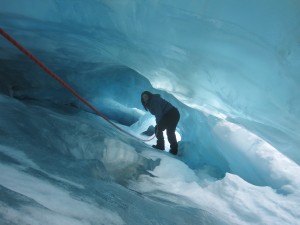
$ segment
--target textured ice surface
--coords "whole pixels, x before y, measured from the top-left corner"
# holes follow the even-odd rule
[[[299,43],[300,5],[297,0],[230,1],[208,0],[123,1],[91,0],[36,1],[2,0],[0,4],[0,27],[8,32],[105,115],[133,134],[138,136],[151,125],[155,125],[153,118],[143,110],[140,101],[140,93],[145,90],[159,93],[180,110],[181,118],[177,131],[181,137],[179,157],[154,151],[146,145],[115,130],[65,90],[3,38],[0,36],[0,113],[1,219],[3,224],[190,224],[299,224],[300,156],[300,89],[299,66],[300,58]]]

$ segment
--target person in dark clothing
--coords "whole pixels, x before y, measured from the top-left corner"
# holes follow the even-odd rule
[[[176,127],[179,121],[180,117],[179,111],[174,106],[164,99],[158,94],[153,94],[148,91],[144,91],[141,95],[141,101],[146,111],[148,111],[155,116],[156,120],[155,132],[157,139],[157,144],[152,146],[157,149],[165,150],[165,144],[164,140],[163,131],[166,130],[169,143],[170,143],[170,153],[176,155],[178,151],[178,145],[175,133]]]

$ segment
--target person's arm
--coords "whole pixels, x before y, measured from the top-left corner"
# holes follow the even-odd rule
[[[156,118],[156,124],[159,124],[162,118],[163,114],[163,107],[162,109],[163,102],[162,98],[159,96],[155,96],[153,103],[154,114]]]

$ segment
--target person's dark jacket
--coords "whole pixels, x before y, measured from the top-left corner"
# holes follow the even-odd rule
[[[175,107],[162,98],[161,98],[159,94],[153,94],[150,99],[146,106],[150,113],[155,116],[156,120],[156,122],[158,125],[164,115],[170,110]]]

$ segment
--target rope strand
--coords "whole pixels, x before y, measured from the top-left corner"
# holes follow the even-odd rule
[[[155,135],[151,138],[148,140],[144,140],[140,138],[135,136],[118,126],[114,123],[107,117],[99,111],[80,95],[72,88],[62,79],[57,75],[53,72],[37,58],[25,48],[20,44],[6,32],[1,28],[0,29],[0,34],[11,43],[16,47],[23,53],[33,61],[40,67],[49,75],[54,79],[57,81],[70,92],[77,98],[91,109],[91,110],[104,119],[114,127],[119,130],[128,135],[141,141],[146,142],[151,141],[155,136]]]

